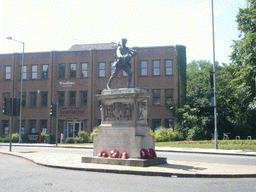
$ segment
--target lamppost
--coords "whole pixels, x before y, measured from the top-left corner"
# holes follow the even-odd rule
[[[15,41],[23,44],[22,60],[21,75],[21,84],[20,99],[20,115],[19,130],[19,144],[21,141],[21,133],[22,117],[22,103],[23,87],[23,74],[24,58],[24,47],[25,43],[14,39],[10,36],[5,39],[12,40],[14,40]]]
[[[213,86],[214,100],[213,104],[214,110],[214,123],[215,127],[214,131],[215,139],[215,149],[218,149],[218,138],[217,121],[217,112],[216,95],[216,75],[215,58],[215,42],[214,25],[214,9],[213,0],[211,0],[212,10],[212,26],[213,42]]]

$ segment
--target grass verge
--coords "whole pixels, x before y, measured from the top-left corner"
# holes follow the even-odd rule
[[[155,146],[160,147],[170,147],[189,148],[196,148],[213,149],[215,148],[215,144],[214,141],[182,141],[174,142],[171,141],[167,142],[159,142],[155,143]],[[219,140],[218,143],[218,147],[219,149],[236,150],[255,150],[256,152],[256,140]]]

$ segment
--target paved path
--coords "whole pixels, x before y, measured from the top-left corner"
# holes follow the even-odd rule
[[[13,148],[11,153],[8,147],[0,147],[0,153],[5,154],[17,156],[24,158],[33,162],[37,164],[50,167],[59,168],[78,170],[99,172],[116,173],[124,174],[147,175],[157,176],[180,177],[204,177],[227,178],[233,178],[252,177],[256,178],[256,166],[244,165],[221,164],[217,163],[193,162],[185,161],[169,160],[167,164],[148,167],[143,167],[121,166],[115,165],[93,164],[81,163],[81,157],[85,155],[77,154],[72,154],[61,152],[56,153],[36,151],[31,150],[31,151],[24,150],[23,146],[32,146],[39,147],[37,146],[48,147],[56,147],[53,145],[18,145],[23,147],[17,147]],[[156,151],[165,151],[186,152],[216,154],[243,155],[251,156],[255,156],[256,161],[256,151],[230,150],[201,149],[167,148],[169,147],[156,147]],[[79,145],[77,146],[73,146],[71,147],[84,148],[92,148],[92,146],[84,145]],[[66,146],[57,146],[60,147],[68,147]],[[18,146],[16,144],[13,146]]]

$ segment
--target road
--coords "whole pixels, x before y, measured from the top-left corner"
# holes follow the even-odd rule
[[[204,154],[188,153],[168,152],[157,152],[158,157],[167,157],[167,160],[177,160],[184,161],[199,162],[220,163],[228,164],[241,165],[252,165],[256,166],[256,160],[255,156],[246,156],[222,155]],[[86,155],[92,155],[93,153],[93,149],[83,149],[71,148],[51,147],[21,147],[13,146],[13,150],[22,148],[23,151],[38,151],[53,152],[70,153]],[[0,146],[1,147],[7,149],[8,149],[8,146]]]
[[[188,191],[193,192],[195,191],[200,192],[211,191],[255,191],[256,189],[255,185],[256,179],[225,179],[179,178],[145,176],[143,176],[112,174],[67,170],[50,168],[39,166],[23,159],[12,156],[0,154],[0,191],[3,192],[22,191],[26,192],[37,191],[52,191],[56,192],[81,191],[134,191],[132,192],[141,191],[156,191],[160,192],[162,191],[183,192]]]

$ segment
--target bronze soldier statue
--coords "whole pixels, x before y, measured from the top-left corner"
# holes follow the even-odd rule
[[[113,64],[114,68],[114,72],[113,73],[109,79],[107,86],[107,89],[111,89],[111,83],[121,70],[123,70],[127,73],[128,77],[128,83],[127,87],[130,88],[134,87],[131,84],[133,74],[131,70],[130,63],[129,63],[131,59],[137,52],[135,50],[129,49],[130,48],[126,47],[127,39],[123,38],[121,41],[121,46],[119,43],[116,51],[116,60]]]

